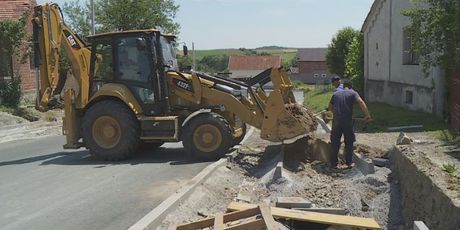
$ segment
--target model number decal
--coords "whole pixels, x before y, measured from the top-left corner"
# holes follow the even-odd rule
[[[191,84],[187,82],[182,80],[174,79],[175,85],[180,88],[188,91],[193,92],[193,88]]]

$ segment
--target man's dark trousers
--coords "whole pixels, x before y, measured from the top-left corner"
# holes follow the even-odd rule
[[[353,121],[344,121],[334,120],[333,122],[331,134],[331,144],[332,148],[331,161],[331,166],[337,166],[338,162],[338,157],[341,141],[342,134],[344,135],[345,149],[344,156],[345,154],[345,160],[347,165],[351,165],[353,157],[353,144],[356,140],[354,131],[353,126]]]

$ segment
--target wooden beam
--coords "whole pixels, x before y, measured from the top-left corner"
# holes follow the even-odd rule
[[[195,222],[194,222],[177,226],[177,230],[193,230],[200,229],[208,227],[212,227],[214,223],[214,217],[205,219]]]
[[[224,221],[223,222],[225,223],[242,219],[243,218],[245,218],[253,216],[260,214],[260,210],[259,207],[255,206],[254,208],[247,209],[233,212],[225,214],[223,218]]]
[[[224,230],[245,230],[260,229],[264,227],[265,225],[263,220],[262,219],[258,219],[256,220],[247,222],[229,227]]]
[[[270,207],[267,205],[262,203],[262,204],[259,205],[260,211],[265,224],[267,230],[274,230],[278,229],[274,219],[270,211]]]
[[[303,211],[293,210],[281,208],[272,207],[271,210],[272,215],[276,218],[289,219],[307,222],[313,223],[317,223],[331,225],[335,225],[352,227],[359,228],[380,230],[381,228],[379,224],[373,219],[369,218],[356,217],[348,216],[337,215]],[[239,211],[249,209],[256,207],[257,205],[233,202],[228,206],[228,211]]]
[[[222,213],[218,213],[215,217],[214,224],[214,230],[223,230],[224,228],[223,214]]]

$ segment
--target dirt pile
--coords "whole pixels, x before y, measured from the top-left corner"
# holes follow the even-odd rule
[[[312,132],[316,130],[318,125],[317,121],[313,113],[309,110],[302,106],[298,104],[288,104],[290,105],[285,105],[285,108],[289,114],[293,116],[300,124],[303,127],[308,131],[306,132]]]

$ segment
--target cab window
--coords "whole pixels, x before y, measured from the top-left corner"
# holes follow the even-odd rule
[[[99,63],[96,70],[94,77],[95,80],[101,80],[103,81],[112,80],[113,72],[113,55],[112,48],[110,40],[102,40],[102,41],[95,44],[95,49],[97,63]]]
[[[151,71],[151,65],[146,41],[142,38],[132,37],[134,38],[122,38],[118,39],[116,43],[117,49],[118,59],[117,57],[118,75],[120,80],[124,80],[142,82],[148,82]]]

